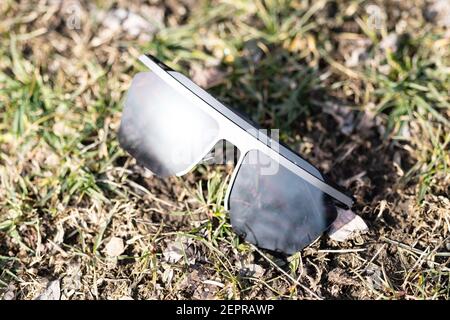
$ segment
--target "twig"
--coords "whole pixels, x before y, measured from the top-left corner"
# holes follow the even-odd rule
[[[396,245],[404,249],[420,255],[422,255],[426,253],[425,251],[420,250],[413,247],[400,242],[383,237],[380,239],[391,244]],[[448,257],[450,256],[450,252],[435,252],[431,251],[431,252],[427,254],[427,257],[432,255],[435,256],[439,256]]]
[[[322,300],[322,298],[315,293],[310,289],[299,282],[282,269],[274,262],[258,249],[256,246],[252,245],[253,248],[265,259],[279,271],[284,275],[290,279],[293,283],[299,286],[308,292],[317,299]]]
[[[324,250],[318,250],[319,253],[347,253],[360,252],[368,250],[365,248],[357,248],[355,249],[340,249],[332,250],[334,249]]]

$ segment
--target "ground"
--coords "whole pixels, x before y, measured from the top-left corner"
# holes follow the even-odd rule
[[[5,1],[0,2],[0,297],[7,299],[32,299],[49,290],[62,299],[445,299],[449,299],[450,223],[449,177],[450,108],[450,4],[447,0],[381,1],[163,1]],[[222,201],[232,166],[200,165],[185,177],[160,179],[145,170],[119,147],[117,137],[123,98],[134,74],[144,69],[136,57],[149,51],[177,70],[184,72],[227,104],[247,113],[264,128],[280,128],[282,140],[356,196],[354,212],[364,219],[370,231],[338,244],[325,235],[307,248],[291,256],[275,255],[244,242],[233,233]]]

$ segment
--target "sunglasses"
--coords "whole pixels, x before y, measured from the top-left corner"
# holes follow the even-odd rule
[[[291,254],[300,250],[313,242],[328,228],[337,216],[337,207],[352,208],[354,199],[339,187],[329,181],[318,169],[239,113],[221,103],[181,73],[175,71],[151,55],[142,55],[138,59],[152,71],[138,73],[133,79],[126,97],[119,132],[119,144],[140,163],[155,174],[162,177],[184,175],[201,162],[220,141],[227,141],[239,149],[239,155],[229,183],[224,202],[225,209],[229,212],[231,224],[235,232],[249,242],[261,248]]]

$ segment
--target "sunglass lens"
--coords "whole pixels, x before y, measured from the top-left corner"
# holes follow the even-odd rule
[[[143,72],[136,75],[133,80],[126,99],[119,132],[120,145],[146,167],[159,176],[177,175],[182,173],[201,161],[218,139],[219,127],[216,121],[152,72]]]
[[[336,217],[336,209],[330,197],[260,151],[252,150],[246,154],[242,164],[238,169],[229,197],[229,206],[231,223],[236,232],[244,237],[248,241],[262,248],[291,254],[300,250],[312,242],[325,231]]]

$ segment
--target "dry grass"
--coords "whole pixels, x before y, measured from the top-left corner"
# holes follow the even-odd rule
[[[450,216],[449,183],[450,30],[444,8],[433,14],[437,1],[375,1],[387,16],[382,16],[380,28],[374,28],[367,10],[368,1],[202,1],[133,2],[123,1],[86,2],[68,1],[5,1],[0,4],[0,210],[0,293],[20,299],[35,298],[51,280],[60,279],[62,299],[115,299],[129,297],[136,299],[193,299],[214,298],[237,299],[316,299],[320,298],[379,299],[449,299]],[[227,103],[248,113],[264,127],[281,128],[283,140],[356,195],[356,211],[369,224],[370,232],[341,244],[323,237],[301,252],[289,257],[271,255],[242,241],[233,233],[223,206],[223,195],[231,167],[201,165],[184,178],[159,179],[149,174],[119,148],[116,135],[120,120],[121,100],[134,73],[142,69],[135,57],[148,50],[189,75]],[[110,14],[119,8],[134,12],[153,22],[137,36],[129,26],[115,27]],[[116,258],[108,256],[107,244],[114,238],[121,238],[125,247]]]

